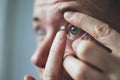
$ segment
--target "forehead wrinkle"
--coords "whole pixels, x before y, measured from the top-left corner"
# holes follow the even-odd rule
[[[76,0],[35,0],[34,5],[35,6],[40,6],[51,5],[61,2],[65,2],[74,1]]]
[[[34,6],[43,6],[52,5],[58,2],[59,1],[50,1],[52,0],[48,1],[50,0],[46,1],[42,1],[38,0],[39,1],[35,1]]]

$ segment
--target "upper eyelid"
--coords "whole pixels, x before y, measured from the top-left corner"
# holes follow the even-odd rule
[[[69,24],[66,29],[68,34],[68,31],[69,33],[70,28],[72,25],[73,24]]]

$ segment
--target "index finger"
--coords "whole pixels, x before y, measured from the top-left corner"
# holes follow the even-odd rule
[[[111,49],[114,53],[118,53],[119,52],[118,49],[119,51],[118,47],[120,47],[120,44],[118,44],[120,40],[120,33],[116,31],[110,27],[105,23],[92,17],[82,13],[76,12],[66,12],[64,15],[64,17],[67,21],[73,25],[76,25],[74,26],[78,27],[88,33],[92,36],[98,41],[104,45],[105,46]]]
[[[66,44],[66,40],[67,36],[66,38],[66,32],[62,31],[59,31],[56,36],[53,42],[50,52],[46,65],[44,75],[44,79],[47,80],[63,80],[61,79],[62,77],[62,70],[63,58]]]

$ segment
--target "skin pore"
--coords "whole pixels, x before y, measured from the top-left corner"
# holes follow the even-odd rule
[[[79,12],[84,13],[88,15],[98,19],[108,24],[116,30],[120,32],[120,23],[119,25],[120,18],[119,14],[120,12],[118,9],[114,9],[111,5],[111,4],[110,0],[35,0],[34,6],[33,21],[34,19],[33,25],[34,23],[34,29],[37,35],[38,47],[39,47],[36,51],[32,58],[32,62],[37,66],[42,79],[42,74],[44,70],[51,46],[55,36],[60,27],[60,26],[64,25],[69,27],[67,29],[68,33],[66,51],[69,51],[70,53],[74,53],[74,51],[72,47],[72,43],[80,37],[81,33],[85,32],[80,30],[79,31],[80,33],[75,34],[75,35],[70,32],[73,32],[69,30],[71,30],[71,26],[69,26],[69,24],[63,17],[64,12],[69,11]],[[64,75],[65,73],[65,79],[72,79],[68,76],[66,76],[68,74],[63,70]],[[114,18],[113,16],[114,14]]]

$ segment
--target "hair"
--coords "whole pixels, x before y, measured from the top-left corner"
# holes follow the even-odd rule
[[[80,8],[79,11],[86,14],[94,17],[108,24],[112,27],[118,31],[118,29],[120,33],[120,24],[118,24],[120,20],[120,14],[119,16],[120,12],[120,0],[80,0],[80,2],[81,4],[79,8]]]
[[[111,7],[115,8],[120,9],[120,0],[110,0]]]

